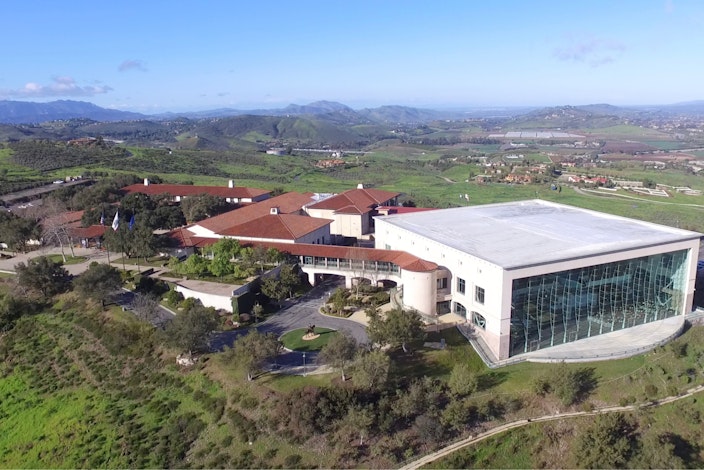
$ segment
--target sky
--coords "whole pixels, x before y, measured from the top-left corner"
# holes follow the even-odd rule
[[[338,101],[356,109],[386,105],[444,108],[575,105],[605,103],[621,106],[673,103],[704,99],[704,0],[440,0],[436,2],[409,0],[118,0],[2,0],[3,25],[0,29],[0,99],[43,102],[64,99],[88,101],[103,107],[146,113],[179,112],[223,108],[251,109],[281,107],[291,103],[304,104],[319,100]]]

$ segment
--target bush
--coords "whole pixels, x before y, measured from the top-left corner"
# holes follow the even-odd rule
[[[287,456],[284,460],[284,466],[287,468],[298,468],[298,466],[302,460],[302,457],[298,454],[292,454]]]
[[[686,356],[688,348],[688,343],[684,342],[674,342],[670,344],[670,348],[673,354],[677,358],[682,358]]]
[[[177,307],[184,299],[184,295],[174,289],[170,289],[166,294],[164,298],[169,305],[173,307]]]

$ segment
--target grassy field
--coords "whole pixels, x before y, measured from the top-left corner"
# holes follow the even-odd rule
[[[314,331],[317,336],[316,338],[309,340],[304,339],[307,330],[306,328],[302,328],[290,331],[281,336],[280,340],[287,349],[297,351],[314,351],[319,350],[338,332],[327,328],[315,327]]]
[[[50,254],[46,257],[50,259],[56,263],[60,263],[64,265],[68,265],[77,264],[84,262],[88,259],[83,256],[72,256],[67,252],[65,262],[62,254]],[[71,250],[66,250],[69,252]]]
[[[243,431],[248,419],[267,423],[267,414],[276,411],[277,396],[318,387],[339,387],[339,373],[301,377],[266,373],[250,383],[245,380],[245,372],[219,354],[209,355],[197,368],[179,370],[173,362],[174,352],[157,347],[158,333],[119,309],[106,313],[90,313],[72,303],[70,293],[56,312],[25,317],[0,342],[0,416],[6,431],[0,435],[0,461],[4,467],[237,467],[333,467],[336,461],[321,447],[296,445],[271,433],[258,433],[249,446],[252,436]],[[478,379],[478,390],[467,399],[474,406],[481,407],[491,400],[521,405],[487,426],[522,417],[537,416],[564,407],[550,395],[540,399],[531,388],[534,380],[554,369],[554,365],[523,363],[496,370],[489,370],[456,328],[428,333],[427,342],[445,340],[447,346],[443,351],[414,344],[411,353],[394,352],[390,383],[407,384],[413,377],[428,377],[445,382],[457,364],[468,364]],[[704,327],[693,327],[672,344],[630,359],[567,366],[591,368],[597,384],[586,400],[596,405],[646,400],[673,394],[702,382],[701,370],[704,353]],[[475,466],[528,468],[538,466],[537,454],[549,459],[524,442],[545,437],[532,427],[474,448],[470,457]],[[651,418],[655,429],[665,429],[664,419],[681,429],[690,425],[669,413],[656,411]],[[300,337],[304,331],[297,330],[290,335]]]

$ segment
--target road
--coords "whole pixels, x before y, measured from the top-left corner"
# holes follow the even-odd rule
[[[158,328],[162,328],[175,317],[175,313],[162,305],[158,305],[156,311],[149,318],[145,319]],[[136,316],[140,316],[133,310],[133,304],[136,293],[123,287],[122,290],[115,298],[115,303],[132,312]]]
[[[704,391],[704,385],[700,385],[692,388],[682,395],[672,396],[642,404],[623,406],[615,406],[599,408],[592,411],[587,411],[569,412],[547,415],[529,419],[525,419],[504,424],[480,434],[476,436],[472,436],[449,445],[439,450],[404,465],[400,470],[414,470],[431,463],[460,449],[476,443],[498,434],[536,422],[541,422],[552,421],[577,417],[609,413],[633,411],[644,408],[659,406],[687,398]]]
[[[305,296],[286,306],[263,322],[255,327],[260,333],[272,333],[278,337],[289,331],[300,328],[305,328],[311,325],[349,332],[359,343],[367,343],[366,326],[351,320],[323,315],[318,312],[330,292],[335,289],[336,285],[329,283],[323,283],[310,290]],[[235,330],[218,334],[211,340],[211,347],[215,350],[220,350],[225,346],[231,347],[238,336],[246,334],[247,330]]]

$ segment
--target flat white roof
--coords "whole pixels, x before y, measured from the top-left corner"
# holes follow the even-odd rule
[[[377,219],[493,263],[505,269],[511,269],[609,253],[700,238],[703,234],[541,200],[522,201],[384,216]]]

